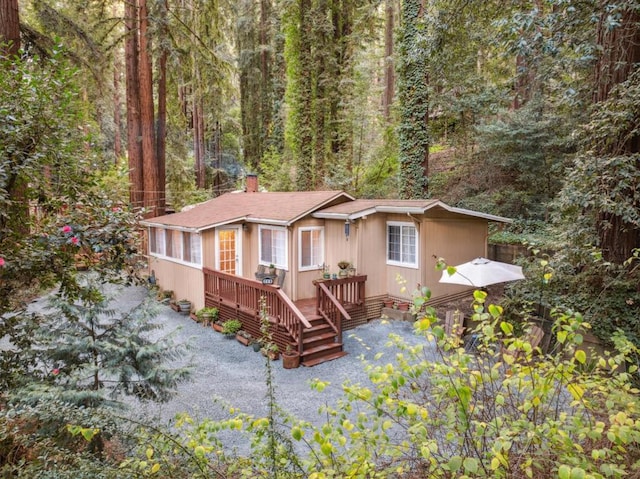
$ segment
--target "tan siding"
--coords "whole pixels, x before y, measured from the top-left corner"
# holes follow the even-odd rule
[[[211,229],[203,232],[202,235],[203,259],[203,266],[213,269],[215,268],[215,230]]]
[[[368,276],[365,288],[367,297],[380,295],[388,292],[387,278],[389,274],[387,270],[386,262],[385,258],[386,254],[386,228],[385,215],[377,214],[358,220],[352,227],[352,233],[355,229],[358,244],[362,247],[359,252],[356,266],[358,274],[363,274]]]
[[[487,222],[483,220],[466,220],[427,220],[425,224],[428,230],[427,241],[427,263],[425,267],[425,283],[432,291],[432,297],[436,298],[443,295],[454,294],[469,288],[462,286],[448,285],[439,283],[442,272],[435,271],[435,264],[436,260],[432,255],[444,258],[447,264],[454,265],[466,262],[480,256],[485,256],[485,248],[488,231]]]
[[[158,284],[162,290],[172,290],[174,293],[174,299],[178,300],[188,298],[193,304],[196,311],[204,306],[204,277],[201,269],[191,267],[170,261],[154,257],[150,257],[149,265],[150,269],[154,271]]]

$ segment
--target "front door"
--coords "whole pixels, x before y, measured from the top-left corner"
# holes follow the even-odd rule
[[[241,236],[239,227],[226,227],[216,229],[216,269],[225,273],[237,275],[242,275],[241,264]]]

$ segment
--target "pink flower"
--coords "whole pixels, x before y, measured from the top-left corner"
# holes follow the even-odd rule
[[[60,371],[58,368],[56,368],[52,370],[52,374],[54,375],[58,375]]]
[[[5,259],[2,257],[0,257],[0,267],[3,267],[5,264]]]
[[[72,230],[72,228],[68,225],[66,225],[62,227],[62,232],[66,234],[66,233],[70,233]]]
[[[78,237],[74,236],[70,238],[72,239],[70,240],[72,244],[77,245],[79,244],[79,240]]]
[[[114,212],[120,212],[121,210],[121,208],[119,207],[113,207],[112,210]]]

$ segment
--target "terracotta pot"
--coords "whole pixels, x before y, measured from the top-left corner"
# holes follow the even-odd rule
[[[245,346],[247,346],[250,344],[251,340],[251,339],[239,334],[236,335],[236,340]]]
[[[407,302],[402,302],[398,303],[398,310],[403,311],[408,311],[410,307],[410,304]]]
[[[384,300],[383,302],[383,306],[386,308],[392,308],[394,303],[394,301],[392,300]]]
[[[300,361],[300,357],[298,353],[283,353],[282,355],[283,367],[286,369],[291,369],[299,367]]]
[[[212,327],[213,327],[214,330],[218,332],[222,332],[222,325],[218,323],[213,323]]]

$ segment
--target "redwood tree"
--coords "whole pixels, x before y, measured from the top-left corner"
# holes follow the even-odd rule
[[[7,56],[17,55],[20,48],[20,30],[19,17],[18,0],[3,0],[0,3],[0,54]]]
[[[638,99],[631,94],[637,88],[638,74],[634,75],[640,63],[640,19],[638,1],[629,1],[616,4],[606,1],[601,1],[602,12],[598,28],[598,43],[602,52],[595,70],[595,84],[593,96],[595,115],[599,115],[603,105],[616,105],[627,110],[628,114],[621,122],[618,117],[610,118],[610,123],[623,126],[612,135],[593,145],[593,150],[597,157],[602,157],[608,160],[617,157],[626,158],[627,168],[621,171],[626,171],[635,164],[635,174],[631,173],[631,178],[623,177],[616,181],[616,186],[625,185],[622,202],[627,203],[630,211],[636,210],[636,215],[628,215],[621,212],[622,204],[610,204],[604,203],[598,212],[596,223],[601,248],[606,259],[620,264],[632,256],[634,248],[640,248],[640,223],[637,217],[640,210],[640,199],[638,193],[640,185],[640,120],[637,109],[632,110]],[[617,167],[614,171],[609,162],[600,162],[608,167],[599,172],[603,182],[620,171]],[[617,19],[614,25],[610,24],[613,17]],[[617,98],[609,98],[613,92]]]

